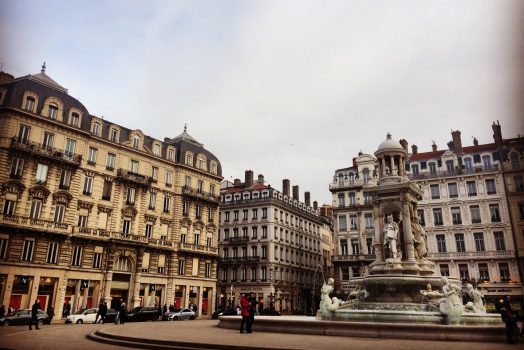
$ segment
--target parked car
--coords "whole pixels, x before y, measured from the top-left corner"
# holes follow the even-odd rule
[[[103,320],[104,323],[108,323],[116,321],[115,320],[116,314],[116,310],[114,309],[108,309],[106,314]]]
[[[74,313],[74,314],[67,316],[66,320],[65,321],[66,324],[73,323],[79,324],[86,323],[94,323],[95,321],[98,310],[98,308],[89,308],[87,309],[81,309]]]
[[[0,323],[2,326],[15,325],[29,325],[31,318],[31,310],[29,309],[18,310],[15,314],[0,319]],[[46,324],[50,324],[51,318],[47,313],[41,310],[38,310],[37,318],[38,320],[38,325]]]
[[[212,319],[217,319],[221,316],[228,316],[237,315],[237,313],[236,309],[230,308],[226,309],[219,309],[215,311],[212,315]]]
[[[140,306],[142,307],[136,307],[129,311],[127,315],[127,321],[145,321],[152,320],[150,321],[158,320],[160,314],[157,308],[153,307],[146,307]]]
[[[195,318],[195,312],[189,309],[183,308],[179,308],[171,312],[167,312],[162,316],[162,320],[168,320],[172,321],[176,320],[187,319],[194,320]]]

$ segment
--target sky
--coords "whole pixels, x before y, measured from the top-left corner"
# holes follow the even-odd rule
[[[16,76],[39,73],[42,62],[46,61],[46,73],[84,104],[90,113],[161,140],[180,134],[187,122],[188,133],[219,158],[225,179],[244,178],[245,169],[264,176],[274,189],[282,190],[282,179],[288,178],[292,185],[299,185],[301,201],[304,191],[310,191],[312,201],[331,204],[332,198],[328,188],[336,169],[350,166],[358,151],[373,154],[389,131],[397,141],[402,138],[419,147],[419,152],[430,151],[432,142],[444,150],[453,130],[461,130],[463,146],[472,145],[474,136],[482,143],[493,142],[491,124],[499,119],[504,137],[510,138],[524,133],[524,1],[515,0],[467,1],[446,0],[410,1],[295,0],[235,1],[166,1],[0,0],[0,59],[4,70]]]

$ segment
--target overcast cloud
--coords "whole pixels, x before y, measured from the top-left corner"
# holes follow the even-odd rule
[[[501,120],[504,138],[524,134],[523,102],[524,98],[524,1],[518,1],[239,1],[0,1],[0,58],[6,71],[18,76],[39,72],[43,60],[47,62],[47,73],[85,104],[90,113],[161,139],[178,135],[186,122],[190,133],[221,160],[224,179],[243,178],[246,168],[262,174],[271,185],[280,190],[283,177],[300,186],[300,199],[307,189],[319,203],[332,203],[328,186],[336,169],[348,166],[359,151],[372,154],[389,131],[395,139],[404,138],[419,146],[419,151],[429,151],[433,139],[441,149],[451,138],[451,129],[462,131],[463,144],[471,146],[473,135],[482,143],[492,142],[491,122]]]

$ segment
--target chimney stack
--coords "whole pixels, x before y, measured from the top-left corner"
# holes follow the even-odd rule
[[[264,184],[265,180],[264,182],[264,176],[263,174],[259,174],[258,177],[258,183],[263,184]]]
[[[293,199],[297,200],[298,202],[299,198],[299,187],[300,186],[296,185],[292,187],[293,193]]]
[[[313,201],[313,209],[316,210],[318,209],[318,202],[317,201]]]
[[[245,187],[248,188],[252,187],[253,185],[253,171],[251,170],[246,170],[245,173]]]
[[[408,149],[408,143],[405,139],[401,139],[399,142],[406,151],[407,153]]]
[[[241,184],[241,180],[237,178],[238,179],[234,179],[234,185],[240,185]]]
[[[458,130],[452,132],[453,150],[455,154],[460,155],[464,154],[463,153],[463,151],[461,139],[461,132]]]
[[[284,179],[283,181],[282,190],[283,194],[289,196],[290,194],[290,180],[288,179]]]
[[[411,147],[412,149],[412,154],[417,154],[418,152],[418,145],[417,147],[414,143]]]
[[[308,191],[307,190],[304,194],[304,201],[306,206],[309,207],[310,207],[311,203],[310,202],[310,192]]]
[[[479,142],[478,144],[478,141],[476,137],[475,138],[474,136],[473,141],[474,146],[478,146]]]
[[[357,157],[353,157],[352,162],[352,166],[354,167],[358,166],[357,165],[356,161]]]
[[[432,151],[435,152],[437,151],[437,146],[435,142],[433,142],[432,147]]]
[[[502,137],[501,128],[499,121],[497,119],[497,123],[493,122],[492,128],[493,130],[493,137],[495,142],[497,146],[502,146],[503,141]]]

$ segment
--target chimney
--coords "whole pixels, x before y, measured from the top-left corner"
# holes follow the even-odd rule
[[[282,190],[283,194],[289,196],[290,194],[290,180],[288,179],[284,179],[283,181]]]
[[[237,178],[238,179],[234,179],[234,185],[240,185],[241,184],[241,180]]]
[[[253,171],[251,170],[246,170],[245,173],[245,181],[244,186],[247,188],[249,188],[253,186]]]
[[[474,136],[473,141],[474,146],[478,146],[479,142],[478,144],[478,141],[476,137],[475,138]]]
[[[406,151],[407,153],[408,149],[408,143],[405,139],[401,139],[399,142]]]
[[[310,192],[308,191],[307,190],[304,194],[304,201],[306,206],[309,207],[311,205],[310,200]]]
[[[453,145],[453,149],[454,153],[458,155],[462,155],[463,153],[463,151],[461,139],[461,132],[458,130],[451,132]]]
[[[318,202],[317,201],[313,201],[313,209],[316,210],[318,209]]]
[[[10,81],[14,79],[14,76],[10,74],[3,71],[0,71],[0,84],[2,84]]]
[[[492,126],[493,132],[493,137],[495,142],[497,146],[501,146],[503,142],[502,143],[502,138],[501,127],[499,122],[498,119],[496,124],[494,121]]]
[[[418,145],[417,147],[414,143],[411,147],[412,149],[412,154],[417,154],[418,152]]]
[[[352,162],[352,166],[355,167],[357,166],[356,159],[358,158],[354,157],[353,156]]]
[[[293,199],[297,200],[298,202],[299,198],[299,187],[300,186],[296,185],[292,187],[293,193]]]
[[[432,147],[432,151],[435,152],[437,151],[437,146],[435,142],[433,142]]]
[[[264,176],[263,174],[259,174],[258,177],[258,183],[263,184],[264,184]]]

